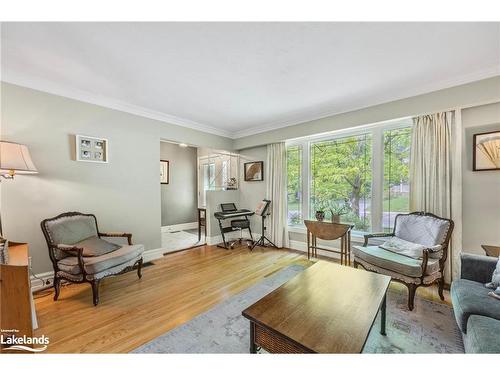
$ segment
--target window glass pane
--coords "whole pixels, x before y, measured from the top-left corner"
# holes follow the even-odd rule
[[[223,160],[222,165],[222,186],[225,187],[227,186],[228,182],[228,160]]]
[[[372,145],[370,133],[358,136],[354,136],[318,142],[311,144],[311,181],[310,215],[313,219],[317,210],[325,210],[326,220],[331,220],[331,210],[341,215],[341,222],[350,222],[355,225],[354,229],[365,232],[371,230],[371,215],[370,211],[371,201],[371,185],[372,177],[371,173]]]
[[[203,165],[204,177],[203,182],[204,180],[204,190],[215,190],[215,164],[213,163],[208,163]]]
[[[384,132],[384,180],[382,225],[385,232],[393,229],[395,216],[399,213],[409,213],[409,164],[410,154],[411,128],[400,128],[402,129],[389,130]]]
[[[301,172],[302,156],[302,150],[300,146],[292,146],[287,149],[287,192],[288,222],[289,225],[299,225],[303,223],[302,208],[302,176]]]

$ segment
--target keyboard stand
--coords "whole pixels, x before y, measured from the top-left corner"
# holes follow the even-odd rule
[[[218,244],[217,243],[217,247],[218,247],[226,249],[230,249],[230,248],[227,243],[225,236],[225,233],[233,232],[239,229],[234,229],[231,227],[223,227],[222,224],[222,220],[220,219],[218,219],[220,231],[224,245]]]
[[[221,217],[215,216],[217,218],[220,231],[223,243],[223,245],[221,244],[217,244],[217,247],[223,248],[228,250],[232,248],[231,244],[228,244],[228,242],[226,239],[225,234],[231,232],[237,231],[241,229],[235,228],[231,227],[233,226],[224,227],[222,221],[228,219],[234,219],[238,217],[245,217],[247,220],[249,215],[250,216],[254,215],[254,213],[250,211],[247,212],[244,212],[239,215],[233,215],[225,217]],[[252,236],[251,231],[251,229],[249,229],[250,236]],[[253,239],[251,240],[247,240],[252,242],[254,242]]]

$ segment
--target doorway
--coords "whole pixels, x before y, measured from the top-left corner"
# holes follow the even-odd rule
[[[160,141],[160,152],[162,180],[160,185],[161,193],[161,237],[162,247],[166,253],[182,250],[205,244],[206,240],[203,232],[198,236],[198,147],[173,142]]]

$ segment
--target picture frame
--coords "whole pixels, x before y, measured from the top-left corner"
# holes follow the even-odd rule
[[[104,138],[100,138],[96,137],[81,135],[75,135],[76,153],[76,161],[88,162],[101,163],[108,163],[108,140]]]
[[[475,134],[473,136],[473,171],[487,171],[500,170],[500,130]]]
[[[253,162],[250,162],[244,163],[244,181],[250,182],[253,181],[263,181],[264,179],[264,172],[263,161],[257,161]]]
[[[169,161],[167,160],[160,160],[160,183],[163,184],[169,184]]]

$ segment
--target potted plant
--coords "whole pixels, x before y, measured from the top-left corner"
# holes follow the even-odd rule
[[[346,197],[342,203],[335,201],[330,204],[329,210],[331,213],[331,219],[333,223],[340,223],[340,216],[345,214],[349,212],[351,208],[349,202],[349,201]]]
[[[325,217],[325,212],[321,207],[321,209],[316,211],[315,216],[318,221],[323,221]]]

